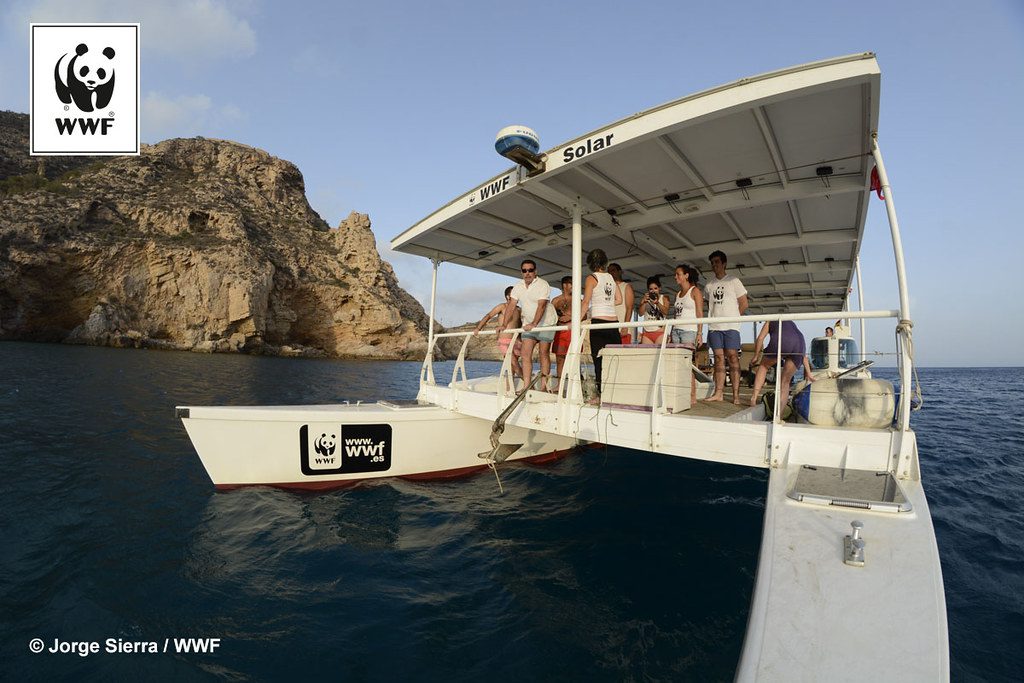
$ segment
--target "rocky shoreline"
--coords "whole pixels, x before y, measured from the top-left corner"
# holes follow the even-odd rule
[[[176,139],[144,146],[139,157],[28,157],[28,116],[0,111],[0,340],[51,341],[112,346],[346,358],[421,359],[426,349],[428,318],[421,305],[399,285],[392,267],[378,255],[368,215],[354,212],[333,229],[308,205],[302,174],[294,165],[255,148],[224,140]]]

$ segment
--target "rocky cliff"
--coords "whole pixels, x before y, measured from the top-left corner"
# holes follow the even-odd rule
[[[27,157],[28,116],[0,112],[0,339],[56,341],[102,345],[345,357],[422,358],[426,345],[427,317],[419,303],[400,287],[390,264],[380,259],[367,215],[353,213],[333,231],[307,203],[302,175],[294,165],[254,148],[223,140],[175,139],[142,148],[140,157],[35,159]]]

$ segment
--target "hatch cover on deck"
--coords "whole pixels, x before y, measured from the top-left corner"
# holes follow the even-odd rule
[[[787,494],[789,498],[810,504],[829,505],[894,512],[910,511],[912,507],[891,473],[805,465],[800,470],[793,487]]]
[[[378,401],[378,405],[397,410],[403,409],[437,407],[433,404],[428,402],[415,399],[397,399],[393,400],[382,400]]]

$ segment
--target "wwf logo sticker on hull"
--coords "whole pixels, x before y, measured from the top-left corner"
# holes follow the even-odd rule
[[[300,461],[303,474],[313,476],[317,475],[377,472],[390,470],[391,463],[392,427],[387,424],[373,424],[349,425],[304,425],[299,429]]]

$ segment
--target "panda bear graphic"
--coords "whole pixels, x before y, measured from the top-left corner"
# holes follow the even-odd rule
[[[315,451],[322,456],[329,456],[334,454],[337,442],[336,437],[333,433],[328,437],[326,433],[322,433],[321,436],[316,439],[314,446]]]
[[[91,51],[84,42],[76,47],[74,55],[67,53],[60,58],[55,66],[54,76],[57,95],[63,103],[69,104],[73,101],[80,111],[89,112],[107,107],[112,97],[115,79],[113,61],[115,54],[114,48],[106,47],[101,52]]]

